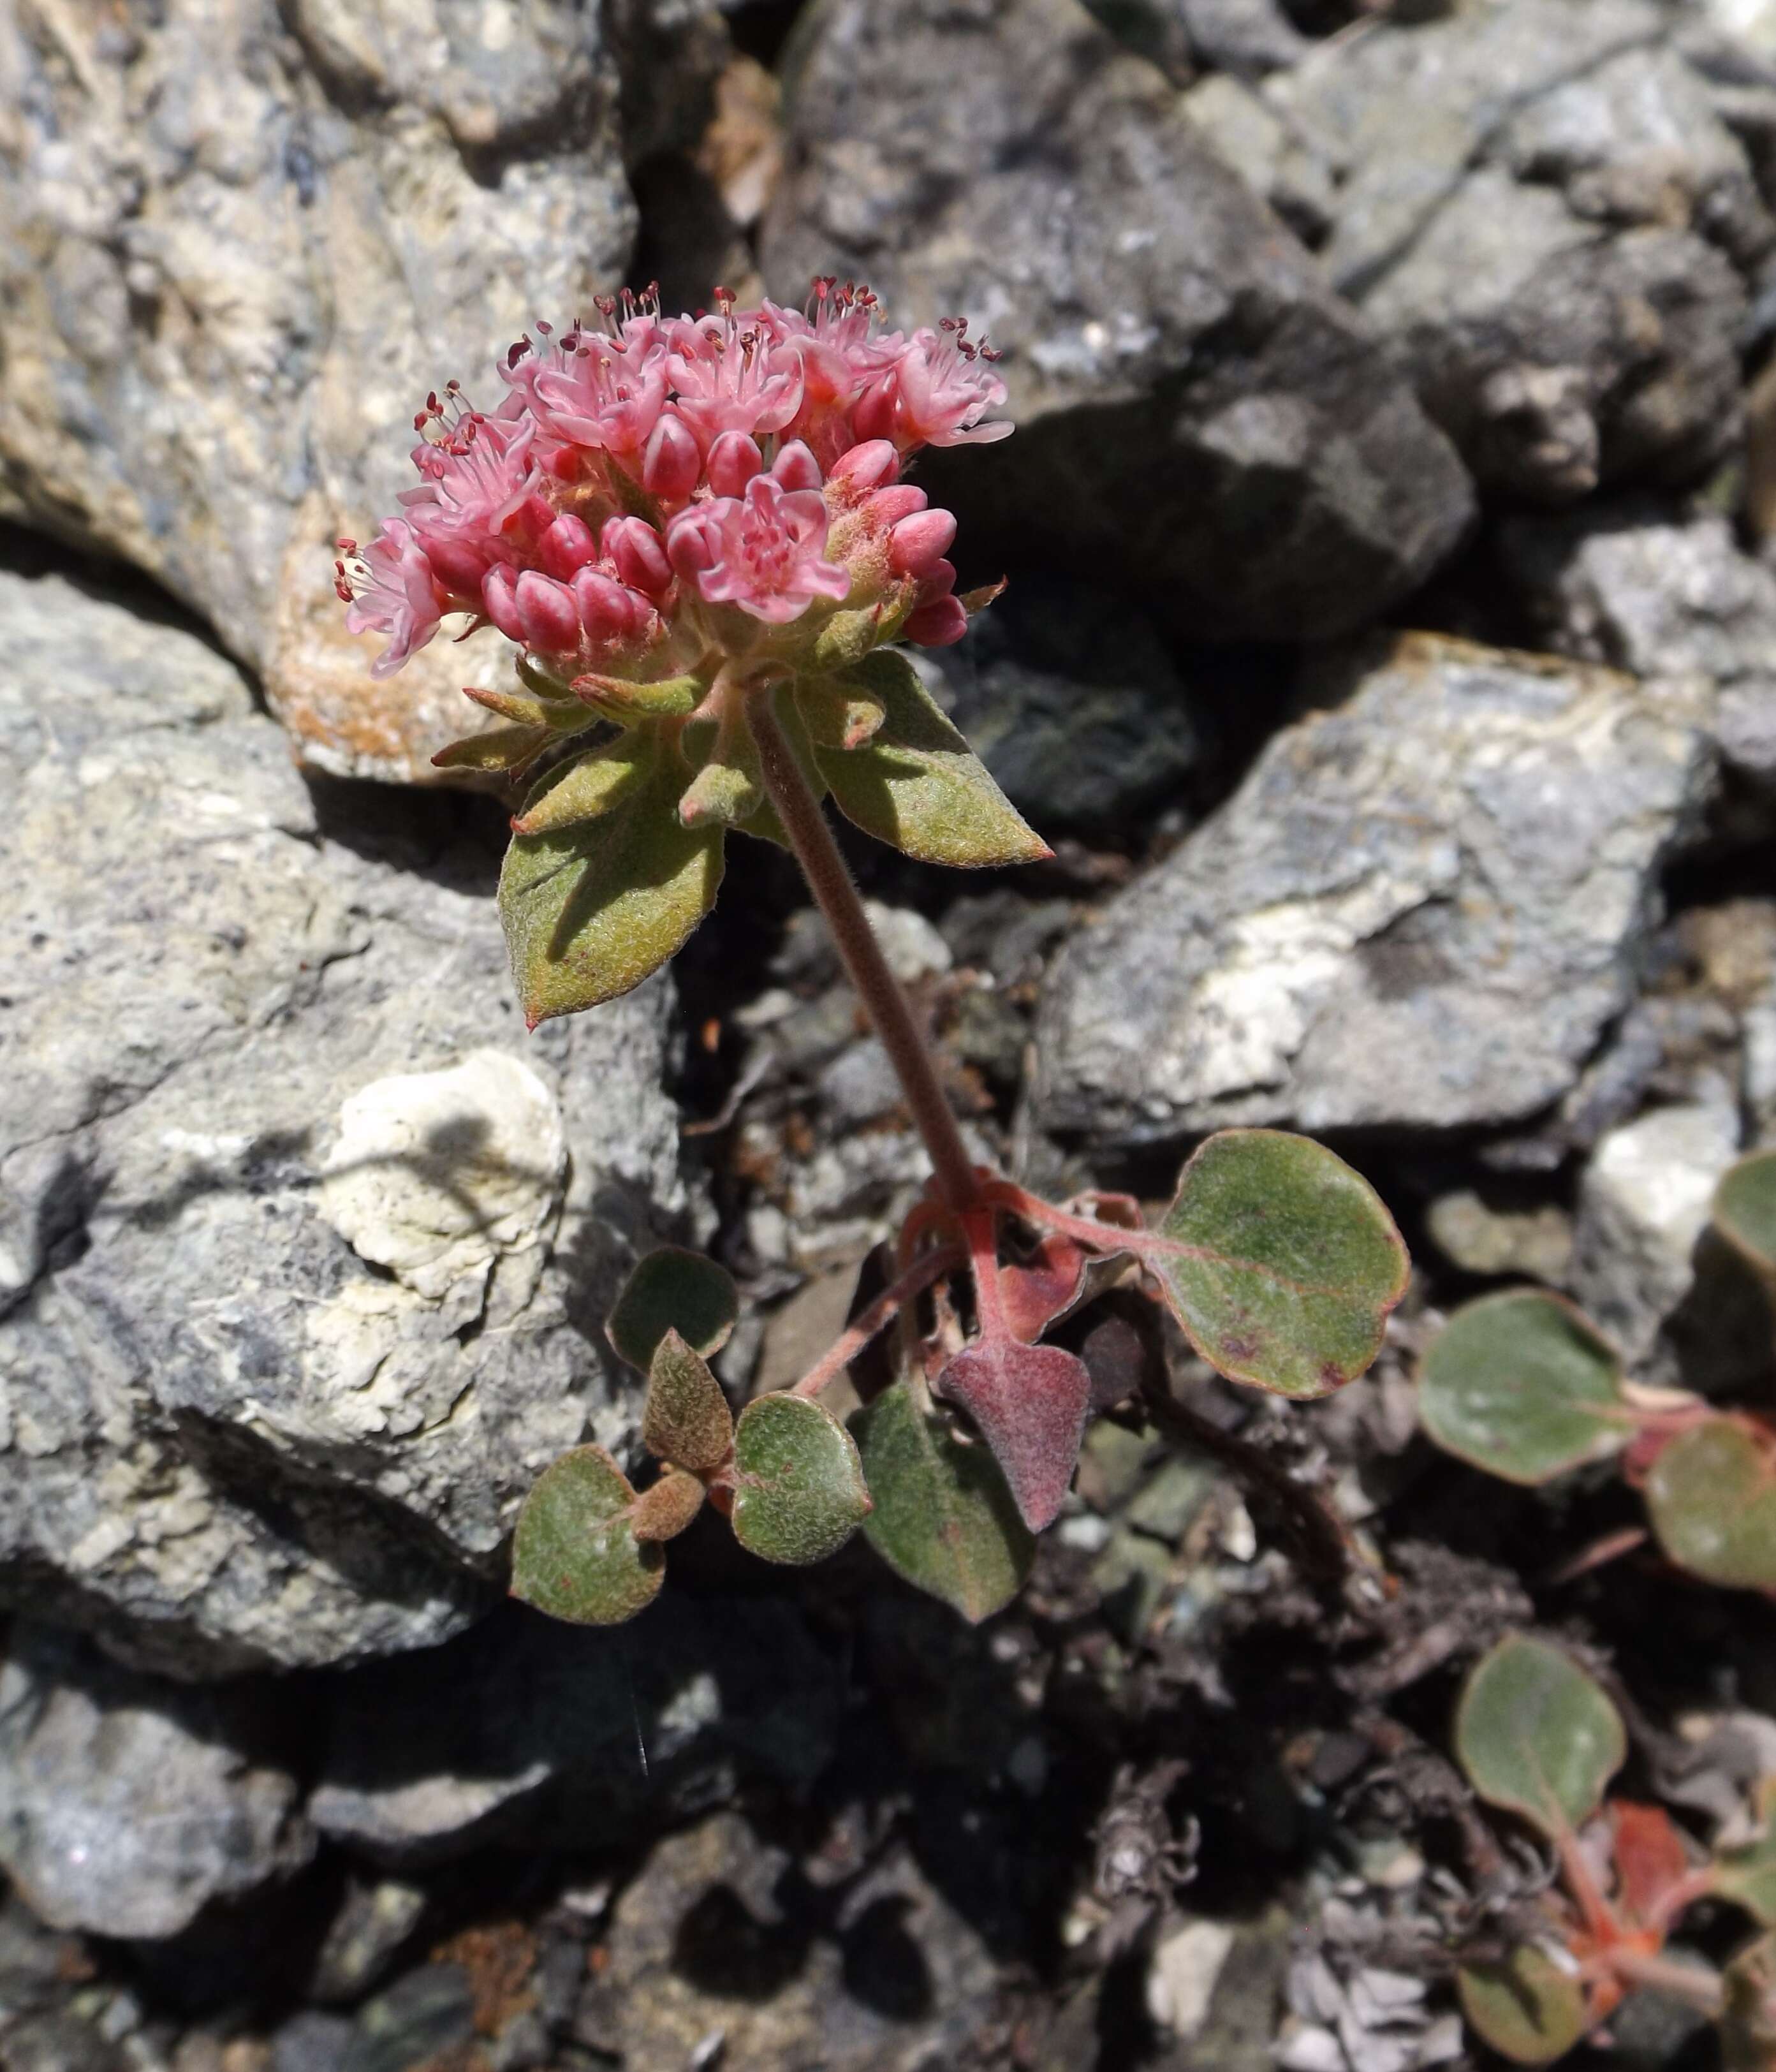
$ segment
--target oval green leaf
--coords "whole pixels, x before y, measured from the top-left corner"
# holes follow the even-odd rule
[[[866,741],[849,749],[814,744],[814,760],[841,812],[861,828],[916,860],[960,867],[984,867],[1037,861],[1052,853],[1011,804],[961,735],[927,693],[906,657],[895,651],[879,648],[828,680],[829,692],[882,709],[883,717]]]
[[[1021,1518],[1001,1470],[986,1446],[960,1441],[943,1419],[920,1405],[910,1386],[902,1380],[849,1418],[874,1508],[864,1527],[870,1543],[897,1573],[977,1623],[1009,1603],[1026,1579],[1034,1560],[1036,1540]]]
[[[1776,1926],[1776,1776],[1762,1778],[1756,1794],[1756,1807],[1760,1831],[1753,1840],[1740,1847],[1720,1850],[1716,1856],[1714,1889],[1721,1896],[1737,1901],[1766,1927]]]
[[[1660,1450],[1645,1479],[1644,1494],[1655,1532],[1667,1558],[1692,1574],[1725,1587],[1776,1590],[1776,1434],[1763,1433],[1743,1418],[1722,1415],[1681,1433]]]
[[[677,817],[673,757],[661,756],[645,780],[638,782],[602,817],[542,834],[513,837],[501,874],[499,902],[513,972],[529,1026],[596,1005],[631,990],[668,960],[711,909],[722,878],[721,827],[684,828]]]
[[[1424,1430],[1443,1449],[1504,1479],[1531,1486],[1621,1449],[1635,1429],[1622,1404],[1622,1363],[1614,1349],[1572,1303],[1540,1289],[1519,1289],[1485,1296],[1457,1309],[1424,1356],[1419,1374],[1418,1409]]]
[[[511,1593],[551,1616],[574,1623],[604,1626],[622,1622],[641,1611],[660,1591],[664,1575],[663,1557],[658,1546],[637,1544],[629,1517],[635,1492],[606,1451],[590,1445],[574,1449],[552,1463],[535,1483],[520,1509],[514,1536]]]
[[[1766,1281],[1776,1284],[1776,1149],[1766,1149],[1742,1158],[1725,1173],[1717,1188],[1712,1207],[1715,1224]]]
[[[709,1367],[676,1330],[669,1328],[653,1355],[642,1421],[642,1441],[655,1457],[697,1474],[713,1473],[726,1457],[735,1429],[726,1400]]]
[[[738,1293],[732,1277],[716,1261],[702,1254],[675,1246],[664,1246],[643,1256],[633,1268],[606,1322],[606,1336],[620,1358],[644,1372],[650,1372],[656,1353],[669,1330],[675,1330],[692,1351],[707,1359],[725,1345],[738,1318]]]
[[[512,824],[514,833],[524,837],[540,836],[596,820],[615,810],[647,779],[653,759],[647,745],[631,735],[623,735],[557,766],[534,788]]]
[[[1207,1138],[1184,1167],[1177,1197],[1160,1226],[1161,1235],[1189,1250],[1145,1255],[1194,1347],[1223,1374],[1301,1400],[1324,1396],[1361,1374],[1380,1350],[1388,1316],[1404,1293],[1409,1268],[1406,1250],[1386,1207],[1367,1182],[1325,1147],[1295,1134],[1264,1129],[1231,1129]]]
[[[780,1392],[757,1398],[743,1409],[734,1431],[734,1484],[731,1520],[736,1537],[750,1552],[772,1562],[800,1566],[820,1560],[838,1549],[869,1514],[871,1507],[856,1447],[849,1434],[819,1404]]]
[[[1512,1634],[1501,1640],[1472,1671],[1461,1697],[1455,1722],[1456,1755],[1478,1794],[1490,1803],[1518,1813],[1552,1838],[1577,1827],[1597,1810],[1609,1779],[1626,1758],[1626,1744],[1622,1720],[1606,1692],[1560,1649],[1531,1636]]]
[[[1504,2057],[1523,2065],[1545,2065],[1565,2054],[1581,2040],[1589,2023],[1583,1988],[1552,1955],[1534,1945],[1523,1945],[1503,1961],[1464,1967],[1457,1972],[1457,1991],[1465,2017],[1486,2043]]]

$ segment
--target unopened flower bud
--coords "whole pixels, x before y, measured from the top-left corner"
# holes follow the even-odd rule
[[[711,445],[706,464],[707,479],[715,497],[738,498],[754,476],[763,471],[764,462],[756,440],[738,430],[722,433]]]
[[[915,485],[902,483],[878,491],[869,499],[865,508],[869,518],[874,525],[886,529],[925,509],[928,500],[924,491]]]
[[[639,618],[637,607],[642,602],[622,584],[591,567],[584,567],[574,578],[573,594],[580,623],[590,643],[595,648],[612,645],[630,638],[638,627]]]
[[[602,536],[602,553],[611,561],[620,580],[631,588],[656,598],[663,594],[672,581],[672,569],[659,533],[642,518],[622,516],[606,521]]]
[[[709,506],[704,505],[680,512],[671,523],[666,534],[666,552],[673,570],[679,577],[689,580],[714,565],[721,553],[720,525],[710,517]]]
[[[564,579],[569,578],[578,569],[596,558],[598,547],[590,528],[581,517],[565,512],[554,520],[538,543],[537,556],[547,574]]]
[[[489,570],[482,586],[482,606],[487,615],[507,638],[522,644],[525,637],[515,594],[516,578],[512,567],[500,564]]]
[[[889,564],[897,574],[924,576],[944,556],[956,536],[956,520],[952,513],[944,509],[927,509],[900,520],[891,529],[889,542]]]
[[[779,450],[770,471],[786,491],[820,490],[823,479],[818,461],[810,447],[803,441],[790,441]]]
[[[897,481],[901,461],[897,450],[887,438],[876,438],[854,446],[841,455],[828,474],[828,487],[837,488],[843,503],[848,505],[859,502],[870,493]]]
[[[581,620],[573,594],[561,583],[536,571],[525,571],[518,577],[513,594],[525,644],[545,652],[565,652],[578,648]]]
[[[695,438],[680,418],[663,415],[649,438],[643,462],[641,483],[648,493],[668,502],[680,502],[689,497],[697,483],[701,468],[701,458]]]
[[[956,643],[968,631],[968,616],[960,600],[952,594],[946,594],[920,605],[906,622],[902,629],[902,638],[927,647],[940,647]]]

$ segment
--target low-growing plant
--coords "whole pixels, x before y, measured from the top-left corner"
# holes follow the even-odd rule
[[[638,985],[669,959],[713,905],[732,835],[778,844],[795,855],[897,1075],[933,1173],[896,1237],[889,1282],[794,1388],[754,1398],[734,1418],[707,1362],[734,1322],[734,1285],[714,1263],[672,1249],[643,1259],[609,1323],[615,1350],[648,1376],[641,1435],[661,1473],[639,1490],[602,1449],[578,1447],[545,1472],[520,1513],[512,1552],[515,1592],[558,1617],[600,1624],[631,1617],[660,1588],[664,1546],[710,1503],[750,1550],[778,1563],[817,1560],[859,1527],[898,1572],[978,1620],[1012,1597],[1067,1492],[1088,1418],[1127,1391],[1052,1339],[1056,1326],[1112,1272],[1168,1305],[1194,1346],[1224,1375],[1301,1400],[1326,1395],[1369,1365],[1407,1281],[1405,1248],[1373,1190],[1330,1151],[1301,1137],[1256,1128],[1216,1134],[1198,1147],[1157,1230],[1128,1198],[1096,1193],[1054,1205],[970,1157],[914,1012],[874,936],[823,807],[918,861],[970,867],[1031,863],[1049,853],[928,693],[902,648],[954,642],[997,590],[955,593],[954,519],[904,478],[919,450],[1001,438],[1004,386],[964,323],[886,333],[869,291],[817,281],[804,312],[775,306],[669,318],[655,295],[600,304],[598,320],[519,340],[498,364],[505,400],[483,413],[452,384],[417,416],[419,484],[368,545],[343,541],[337,577],[350,627],[388,636],[375,673],[394,671],[454,612],[516,644],[514,689],[467,693],[502,721],[434,758],[446,769],[504,773],[524,785],[499,895],[514,974],[529,1024],[592,1008]],[[852,1360],[891,1331],[893,1383],[841,1426],[819,1400]]]
[[[1667,1955],[1667,1942],[1686,1910],[1706,1898],[1733,1901],[1766,1930],[1776,1923],[1776,1778],[1760,1785],[1749,1840],[1703,1852],[1660,1807],[1605,1796],[1629,1749],[1622,1719],[1604,1688],[1559,1646],[1521,1633],[1503,1638],[1470,1673],[1457,1709],[1454,1736],[1457,1758],[1480,1799],[1529,1825],[1553,1850],[1558,1881],[1537,1895],[1531,1919],[1500,1954],[1472,1956],[1457,1973],[1458,1993],[1467,2021],[1496,2051],[1520,2064],[1548,2064],[1593,2034],[1631,1990],[1653,1987],[1696,2005],[1720,2025],[1729,2063],[1769,2070],[1776,2014],[1776,1939],[1761,1934],[1720,1974],[1694,1954]]]
[[[1541,1289],[1525,1286],[1481,1297],[1456,1311],[1420,1363],[1418,1403],[1422,1428],[1443,1449],[1503,1479],[1531,1486],[1545,1484],[1586,1464],[1614,1458],[1644,1499],[1652,1532],[1665,1556],[1685,1572],[1718,1585],[1776,1592],[1776,1419],[1758,1410],[1719,1407],[1691,1392],[1636,1383],[1606,1337],[1570,1301]],[[1770,1289],[1776,1293],[1776,1152],[1763,1151],[1743,1158],[1721,1178],[1713,1204],[1714,1227]]]

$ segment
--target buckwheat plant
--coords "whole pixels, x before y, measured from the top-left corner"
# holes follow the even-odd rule
[[[519,340],[498,364],[504,399],[483,413],[452,384],[417,417],[418,483],[368,545],[342,541],[338,584],[351,629],[387,635],[374,674],[394,672],[454,614],[516,648],[514,688],[466,693],[505,722],[439,754],[443,767],[506,772],[526,784],[499,894],[515,976],[529,1023],[590,1008],[635,986],[668,960],[711,908],[731,834],[779,843],[796,856],[898,1077],[933,1174],[898,1234],[889,1283],[795,1388],[756,1396],[735,1419],[707,1363],[734,1323],[736,1291],[715,1263],[670,1248],[643,1258],[608,1324],[613,1346],[648,1376],[641,1437],[660,1469],[639,1490],[605,1450],[582,1445],[546,1470],[520,1512],[513,1553],[516,1593],[563,1618],[610,1623],[637,1613],[661,1587],[664,1544],[711,1502],[755,1554],[797,1564],[830,1554],[860,1526],[894,1569],[978,1619],[1012,1597],[1066,1494],[1087,1419],[1133,1388],[1044,1338],[1071,1309],[1118,1276],[1170,1306],[1193,1344],[1226,1375],[1304,1399],[1337,1388],[1370,1363],[1406,1277],[1404,1248],[1368,1185],[1321,1146],[1272,1131],[1227,1131],[1199,1146],[1157,1231],[1128,1198],[1096,1194],[1054,1206],[970,1158],[913,1010],[882,954],[835,841],[822,802],[914,859],[960,867],[1026,864],[1049,854],[923,689],[902,648],[953,643],[994,592],[955,593],[954,520],[906,476],[919,451],[1007,436],[993,354],[956,321],[906,334],[884,330],[868,290],[819,280],[803,313],[772,305],[669,318],[654,294],[599,303],[598,320]],[[819,1399],[873,1340],[893,1332],[894,1381],[843,1426]]]

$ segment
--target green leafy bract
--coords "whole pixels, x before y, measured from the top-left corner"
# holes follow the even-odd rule
[[[1611,1454],[1625,1445],[1634,1429],[1622,1404],[1622,1364],[1614,1350],[1571,1302],[1542,1290],[1522,1288],[1482,1297],[1457,1310],[1424,1356],[1419,1375],[1418,1412],[1426,1433],[1444,1449],[1503,1479],[1537,1486],[1582,1463]]]
[[[1662,1448],[1646,1476],[1644,1493],[1652,1526],[1663,1551],[1674,1563],[1708,1581],[1727,1587],[1776,1590],[1776,1435],[1741,1417],[1722,1414],[1684,1432]]]
[[[825,725],[817,709],[834,697],[880,706],[884,717],[866,741],[849,749],[814,743],[813,758],[840,810],[860,828],[917,860],[965,868],[1038,861],[1051,852],[1017,812],[960,734],[927,693],[905,656],[881,648],[824,681],[812,701],[817,709],[809,718],[816,732]]]
[[[1758,1786],[1756,1807],[1760,1832],[1751,1842],[1716,1852],[1714,1890],[1745,1907],[1763,1926],[1776,1926],[1776,1777],[1765,1777]]]
[[[1606,1782],[1625,1759],[1627,1746],[1622,1719],[1605,1691],[1560,1649],[1531,1636],[1513,1634],[1499,1641],[1470,1674],[1457,1708],[1454,1733],[1457,1758],[1478,1794],[1492,1804],[1517,1812],[1551,1837],[1577,1827],[1598,1808]]]
[[[1526,1943],[1501,1961],[1462,1967],[1456,1980],[1462,2010],[1468,2021],[1492,2048],[1516,2063],[1545,2065],[1565,2054],[1578,2043],[1588,2026],[1586,2001],[1581,1984],[1544,1950]]]
[[[434,754],[430,759],[434,767],[486,772],[500,772],[520,770],[558,738],[551,726],[521,724],[494,727],[450,744]]]
[[[651,1371],[656,1353],[669,1331],[675,1331],[692,1351],[706,1359],[721,1349],[732,1332],[738,1314],[738,1293],[730,1276],[713,1259],[682,1248],[664,1245],[643,1256],[633,1268],[607,1320],[606,1334],[619,1356],[644,1372]]]
[[[540,836],[599,819],[616,809],[645,783],[653,765],[651,746],[637,735],[627,734],[564,763],[550,771],[527,800],[523,812],[512,821],[513,832],[522,837]]]
[[[757,1397],[742,1411],[734,1434],[734,1482],[731,1519],[736,1538],[752,1552],[774,1562],[799,1566],[820,1560],[841,1547],[871,1510],[855,1443],[828,1412],[810,1399],[779,1392]]]
[[[643,1416],[642,1439],[648,1449],[657,1457],[698,1474],[713,1472],[726,1457],[735,1428],[726,1398],[709,1367],[675,1330],[668,1330],[654,1353]]]
[[[1717,1187],[1713,1206],[1715,1224],[1766,1281],[1776,1285],[1776,1149],[1766,1149],[1741,1158],[1724,1175]]]
[[[655,1483],[636,1496],[631,1515],[631,1530],[639,1543],[668,1541],[688,1528],[702,1507],[706,1493],[705,1484],[697,1475],[671,1466]]]
[[[958,1440],[944,1420],[920,1404],[909,1383],[900,1380],[848,1420],[860,1450],[863,1474],[874,1506],[864,1529],[872,1546],[902,1578],[946,1601],[973,1623],[980,1622],[1008,1602],[1022,1586],[1034,1560],[1035,1540],[1020,1516],[1003,1474],[986,1445]]]
[[[633,989],[670,958],[713,906],[722,878],[721,827],[684,828],[678,820],[676,759],[649,738],[639,750],[652,760],[602,816],[541,834],[514,836],[500,878],[500,906],[515,977],[529,1025],[596,1005]],[[526,811],[542,810],[547,785],[527,801]]]
[[[642,1610],[659,1592],[664,1575],[660,1548],[637,1543],[630,1519],[635,1493],[608,1452],[590,1445],[568,1452],[546,1469],[529,1492],[520,1511],[513,1541],[512,1593],[550,1616],[579,1624],[610,1625],[627,1620]]]
[[[1300,1399],[1325,1396],[1361,1373],[1379,1351],[1388,1314],[1405,1292],[1408,1254],[1386,1207],[1367,1182],[1326,1148],[1301,1137],[1264,1129],[1232,1129],[1207,1138],[1183,1169],[1177,1197],[1160,1226],[1160,1232],[1190,1251],[1148,1255],[1170,1304],[1198,1351],[1224,1375]]]

